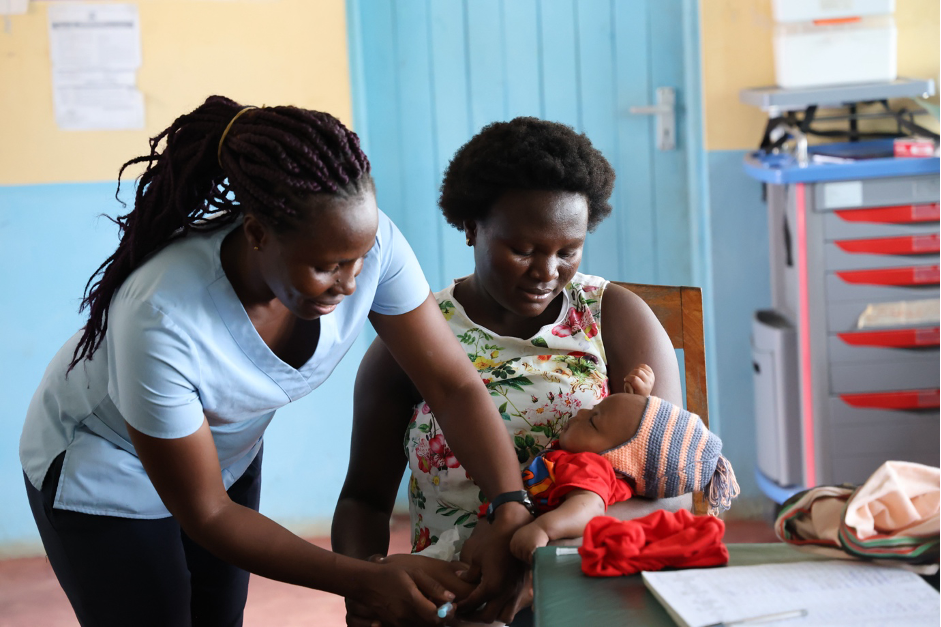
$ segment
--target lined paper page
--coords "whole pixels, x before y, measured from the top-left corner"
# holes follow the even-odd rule
[[[897,569],[837,560],[643,573],[644,582],[656,596],[690,627],[698,627],[779,612],[803,609],[809,613],[806,617],[762,624],[766,626],[797,627],[848,626],[859,627],[938,627],[941,611],[940,594],[916,574]]]

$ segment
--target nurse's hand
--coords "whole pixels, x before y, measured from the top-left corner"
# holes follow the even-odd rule
[[[480,520],[471,537],[465,542],[461,554],[461,561],[468,563],[471,569],[462,577],[467,581],[479,584],[472,594],[458,604],[461,613],[473,612],[468,618],[477,622],[488,623],[499,620],[504,623],[510,623],[515,615],[532,598],[527,596],[526,576],[528,571],[527,565],[515,558],[510,551],[510,544],[515,531],[534,520],[524,506],[509,502],[498,509],[494,523],[489,525],[485,519]],[[476,612],[484,604],[483,608]]]
[[[350,627],[405,626],[443,625],[454,616],[455,606],[450,607],[443,618],[438,615],[438,608],[447,603],[452,603],[470,593],[475,587],[461,580],[457,573],[467,570],[468,566],[459,562],[446,562],[432,558],[415,555],[394,555],[387,557],[376,557],[369,560],[383,566],[375,571],[377,576],[368,578],[361,593],[356,598],[347,600],[347,623]]]

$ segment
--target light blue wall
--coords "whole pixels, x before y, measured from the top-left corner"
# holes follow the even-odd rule
[[[709,215],[708,222],[711,238],[712,327],[714,335],[714,377],[718,383],[718,402],[716,408],[721,416],[721,433],[725,453],[733,464],[744,497],[761,497],[753,476],[756,461],[751,350],[750,346],[751,318],[755,310],[769,307],[771,300],[766,206],[761,198],[761,184],[745,175],[742,164],[746,151],[708,151],[707,159]]]
[[[0,370],[0,396],[6,404],[0,434],[0,550],[39,541],[26,499],[18,456],[19,437],[28,404],[50,358],[85,321],[76,311],[87,278],[117,245],[117,229],[98,213],[118,214],[122,207],[114,200],[115,182],[0,187],[0,267],[2,271],[2,305],[0,309],[0,353],[4,356]],[[266,435],[262,511],[290,525],[330,519],[348,464],[353,375],[366,344],[360,339],[325,386],[302,400],[279,411]]]
[[[77,310],[84,285],[91,273],[113,251],[117,231],[109,221],[96,219],[97,214],[119,206],[114,199],[114,184],[95,184],[0,187],[0,265],[2,269],[0,323],[3,333],[0,337],[0,396],[7,406],[0,424],[0,526],[0,544],[35,541],[38,537],[27,503],[18,452],[19,437],[28,404],[48,362],[60,347],[81,325]]]

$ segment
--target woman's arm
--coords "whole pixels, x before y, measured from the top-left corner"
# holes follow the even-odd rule
[[[432,295],[414,311],[399,316],[389,316],[372,313],[370,318],[376,330],[404,372],[415,384],[422,397],[432,409],[450,446],[461,463],[488,498],[510,491],[521,491],[523,487],[517,459],[501,417],[479,376],[442,316]],[[514,531],[533,519],[522,504],[511,502],[499,508],[486,542],[488,550],[478,552],[479,561],[471,565],[471,572],[481,571],[481,585],[461,605],[472,608],[488,600],[481,622],[512,617],[518,606],[524,571],[521,564],[510,555],[509,543]],[[396,439],[404,438],[404,428]]]
[[[346,479],[340,494],[333,520],[331,537],[333,550],[342,554],[364,559],[376,554],[386,555],[389,547],[389,524],[399,483],[407,464],[403,441],[413,408],[420,400],[417,390],[380,339],[376,339],[368,349],[358,368],[354,391],[353,418],[350,458]]]
[[[676,354],[668,335],[648,305],[639,297],[625,288],[609,282],[603,294],[601,318],[602,334],[607,362],[609,383],[613,392],[621,390],[622,383],[631,370],[641,364],[649,364],[655,375],[655,383],[651,393],[676,405],[683,407],[682,390]]]
[[[370,320],[391,354],[432,410],[445,435],[449,446],[487,497],[492,498],[501,493],[523,489],[518,461],[502,420],[471,362],[447,325],[433,296],[429,295],[428,299],[416,309],[403,315],[391,316],[370,313]],[[498,513],[505,510],[528,514],[520,504],[512,503],[498,509]],[[404,428],[398,437],[404,437]]]
[[[205,420],[196,432],[183,438],[163,439],[145,435],[128,424],[128,431],[143,466],[166,507],[192,539],[218,557],[248,571],[268,578],[334,593],[358,600],[393,624],[406,625],[416,624],[431,625],[442,623],[436,614],[436,606],[454,597],[416,565],[402,564],[377,564],[338,555],[312,545],[255,511],[232,502],[223,485],[217,453],[208,424]]]

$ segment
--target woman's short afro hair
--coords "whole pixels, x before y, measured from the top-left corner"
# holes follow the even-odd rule
[[[569,126],[532,117],[519,117],[507,122],[496,122],[488,125],[457,151],[446,170],[442,184],[439,205],[447,222],[462,231],[466,220],[485,220],[493,204],[508,190],[568,191],[582,194],[587,198],[589,212],[588,230],[592,231],[613,210],[608,201],[613,189],[615,174],[609,162],[585,135],[577,133]]]

